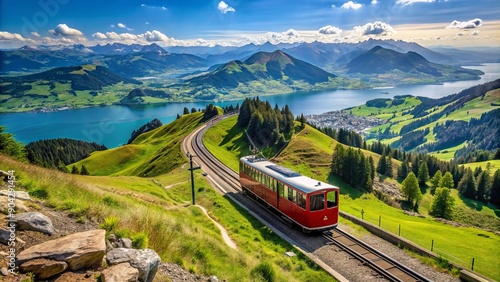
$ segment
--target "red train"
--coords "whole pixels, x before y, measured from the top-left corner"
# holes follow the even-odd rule
[[[272,207],[288,220],[296,224],[301,227],[303,231],[307,233],[314,230],[326,230],[336,227],[338,223],[339,188],[323,182],[318,181],[302,175],[294,171],[266,160],[266,159],[254,156],[241,157],[239,170],[240,182],[244,193],[251,193]]]

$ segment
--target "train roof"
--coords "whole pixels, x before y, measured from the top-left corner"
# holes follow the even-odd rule
[[[338,189],[338,187],[332,185],[321,181],[319,181],[303,175],[288,168],[278,165],[263,158],[255,156],[248,156],[240,158],[240,161],[247,164],[252,167],[288,185],[298,189],[305,193],[309,193],[322,190],[329,189]]]

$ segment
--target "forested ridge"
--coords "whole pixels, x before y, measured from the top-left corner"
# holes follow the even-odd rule
[[[91,143],[84,141],[65,138],[53,139],[41,140],[29,143],[25,148],[27,153],[27,158],[31,163],[40,165],[49,168],[56,168],[64,170],[63,167],[81,160],[89,156],[93,151],[108,150],[104,145],[100,145],[94,142]]]

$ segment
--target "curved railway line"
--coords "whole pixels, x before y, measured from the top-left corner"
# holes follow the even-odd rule
[[[362,264],[368,266],[377,272],[383,277],[389,281],[403,281],[407,282],[414,281],[432,281],[384,254],[376,250],[360,240],[338,229],[323,232],[323,236],[330,245],[335,245],[355,258],[362,262]],[[204,165],[204,170],[209,172],[217,178],[225,183],[227,188],[232,191],[221,190],[226,193],[231,192],[239,194],[241,190],[239,179],[239,175],[221,162],[207,150],[203,143],[203,136],[207,129],[214,123],[215,123],[229,116],[215,118],[196,130],[187,137],[183,143],[183,150],[197,157],[200,161],[199,165]],[[264,211],[270,214],[269,211]]]

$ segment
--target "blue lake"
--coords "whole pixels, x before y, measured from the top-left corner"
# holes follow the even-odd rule
[[[111,106],[76,109],[47,113],[26,113],[0,114],[0,125],[7,126],[7,131],[13,134],[17,140],[26,143],[42,139],[61,138],[70,138],[103,144],[110,148],[116,147],[126,143],[130,136],[132,131],[155,118],[160,119],[165,124],[174,120],[177,114],[182,114],[184,107],[200,109],[204,108],[209,103],[170,103],[158,105],[144,105],[131,107],[115,105]],[[480,80],[451,82],[440,85],[407,85],[381,89],[320,91],[314,92],[301,92],[282,95],[262,96],[260,100],[268,100],[273,106],[277,104],[281,107],[287,104],[295,115],[304,114],[318,114],[330,111],[343,109],[363,104],[367,101],[376,98],[388,98],[398,95],[408,94],[433,98],[437,98],[457,93],[466,88],[500,78],[500,63],[480,66],[467,67],[481,70],[485,73]],[[218,102],[212,104],[221,106],[241,104],[241,100],[240,101]],[[388,94],[384,94],[387,90]]]

